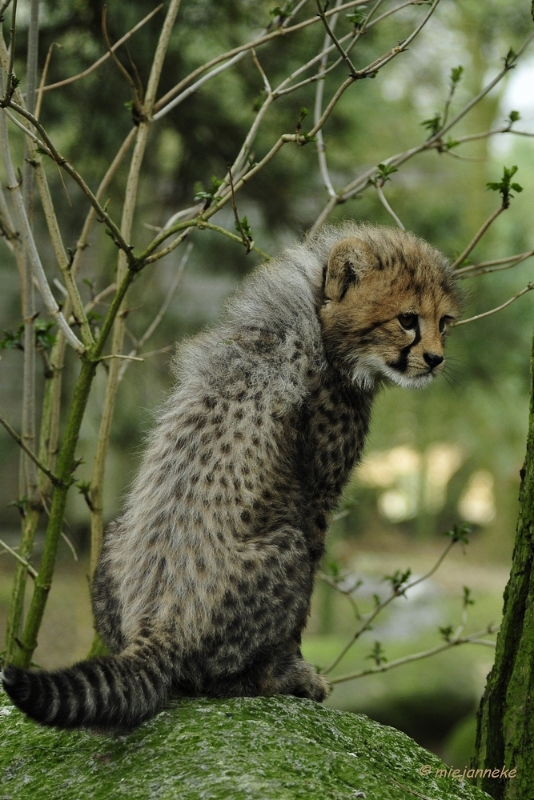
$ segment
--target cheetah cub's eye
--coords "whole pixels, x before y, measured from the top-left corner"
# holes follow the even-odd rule
[[[412,330],[416,328],[418,323],[418,315],[414,313],[404,313],[399,315],[398,315],[397,319],[405,330]]]
[[[454,321],[454,317],[447,315],[446,315],[440,319],[439,324],[439,332],[444,334],[446,330],[448,326]]]

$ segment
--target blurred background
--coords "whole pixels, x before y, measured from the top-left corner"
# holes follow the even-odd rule
[[[469,545],[458,544],[435,575],[392,604],[341,661],[334,675],[370,667],[376,640],[388,661],[444,642],[439,629],[461,624],[464,585],[471,589],[466,631],[478,631],[499,620],[515,532],[520,469],[525,449],[534,296],[527,295],[498,314],[461,327],[450,336],[446,375],[422,393],[391,387],[378,398],[364,462],[354,474],[331,534],[324,572],[359,586],[353,596],[364,612],[389,591],[384,577],[409,568],[416,577],[429,571],[448,542],[442,534],[458,523],[469,522],[473,530]],[[338,189],[373,165],[426,139],[429,130],[421,124],[443,112],[452,69],[461,65],[464,73],[451,103],[451,117],[498,72],[509,49],[518,48],[532,28],[529,3],[510,0],[444,2],[410,49],[383,69],[375,80],[358,81],[343,97],[323,130],[330,174]],[[469,256],[475,263],[533,249],[532,210],[534,206],[533,141],[525,135],[502,134],[477,139],[447,153],[428,152],[405,164],[384,187],[384,194],[404,225],[455,259],[500,201],[485,183],[501,179],[503,166],[519,166],[515,178],[524,188]],[[235,157],[262,98],[262,79],[249,56],[208,83],[153,127],[139,197],[136,242],[141,247],[168,218],[226,173],[227,163]],[[224,300],[259,261],[259,257],[211,231],[196,231],[183,277],[163,321],[148,344],[154,356],[128,366],[120,387],[106,474],[105,505],[108,522],[120,511],[122,498],[135,473],[145,435],[172,382],[169,366],[174,343],[216,320]],[[336,686],[329,703],[399,727],[458,767],[468,764],[476,709],[493,656],[491,647],[466,645],[394,670]],[[45,94],[40,117],[58,148],[95,187],[131,127],[128,87],[110,60],[84,79]],[[257,246],[272,255],[299,239],[316,220],[328,198],[317,167],[316,144],[284,149],[238,196],[239,215],[247,215]],[[82,495],[71,493],[59,563],[35,657],[39,664],[51,668],[86,655],[92,635],[87,576],[88,512]],[[246,41],[270,22],[273,3],[254,0],[184,0],[163,74],[160,94],[206,60]],[[40,64],[55,42],[46,83],[60,81],[89,67],[103,52],[100,0],[47,1],[42,4]],[[534,49],[529,48],[518,65],[452,132],[454,138],[502,127],[512,111],[520,112],[517,130],[534,132]],[[0,243],[0,327],[4,331],[0,365],[0,412],[17,430],[20,423],[22,353],[10,336],[20,325],[18,273],[7,248]],[[304,650],[310,661],[324,668],[349,640],[356,626],[353,605],[326,583],[319,580]],[[184,252],[180,249],[142,274],[132,290],[128,328],[139,339],[162,305]],[[317,25],[258,49],[258,58],[273,87],[321,48],[325,31]],[[498,306],[533,279],[531,258],[512,269],[464,281],[466,318]],[[17,446],[2,429],[0,433],[0,537],[14,547],[19,534]],[[295,131],[303,107],[314,108],[314,84],[277,100],[261,126],[254,150],[258,161],[282,133]],[[368,31],[353,54],[358,67],[364,66],[408,34],[425,9],[410,6]],[[83,258],[83,292],[86,301],[112,282],[117,250],[98,227]],[[48,171],[66,243],[74,247],[87,209],[79,190],[50,166]],[[103,368],[93,389],[79,447],[81,479],[89,480],[105,384]],[[350,218],[393,225],[373,186],[334,210],[329,221]],[[142,80],[146,80],[162,17],[158,14],[131,38],[127,47]],[[108,7],[108,32],[113,43],[154,7],[152,2],[133,0]],[[6,553],[0,556],[0,624],[5,620],[13,563]],[[117,220],[127,172],[123,167],[110,191],[109,209]],[[23,75],[25,3],[21,3],[16,70]],[[45,260],[55,261],[38,211],[34,219]],[[324,84],[328,99],[347,71],[343,64]],[[65,398],[78,367],[72,356],[66,366]],[[218,213],[215,222],[233,231],[231,208]],[[341,14],[337,30],[347,33],[353,23]],[[21,163],[23,145],[12,130]],[[92,317],[97,326],[102,307],[97,306]]]

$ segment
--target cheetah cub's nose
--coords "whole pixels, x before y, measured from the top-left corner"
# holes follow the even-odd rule
[[[433,369],[439,365],[444,361],[444,357],[441,355],[430,353],[425,352],[423,356],[426,363]]]

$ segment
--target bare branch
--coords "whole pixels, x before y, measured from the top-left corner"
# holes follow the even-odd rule
[[[497,307],[486,312],[474,316],[470,318],[458,321],[453,323],[454,328],[458,326],[473,322],[496,313],[507,307],[519,298],[534,288],[534,282],[532,282],[515,295],[504,303]]]
[[[2,546],[6,552],[13,556],[16,560],[24,566],[33,579],[37,577],[38,573],[27,560],[22,557],[12,548],[8,545],[0,538],[0,546]]]
[[[90,347],[94,342],[91,330],[76,283],[73,276],[67,253],[64,246],[45,173],[39,155],[34,151],[32,163],[34,167],[44,213],[59,268],[65,282],[67,292],[72,308],[75,319],[81,326],[82,339],[86,347]]]
[[[478,638],[486,634],[492,634],[498,632],[498,626],[490,626],[483,630],[463,637],[454,638],[430,649],[399,658],[389,662],[383,662],[372,667],[329,679],[329,684],[333,685],[362,677],[367,675],[386,672],[396,667],[429,657],[443,651],[462,644],[477,644],[494,648],[496,643]]]
[[[54,48],[62,48],[62,45],[56,42],[52,42],[48,50],[38,90],[36,106],[34,112],[36,118],[40,118],[40,113],[43,97],[43,93],[45,89],[45,84],[48,71]]]
[[[102,12],[102,22],[101,24],[103,37],[109,54],[118,70],[122,74],[129,86],[132,94],[133,101],[135,112],[138,117],[141,113],[142,101],[142,86],[138,86],[121,62],[115,53],[111,45],[107,29],[107,6],[104,4]]]
[[[388,52],[376,59],[363,69],[355,71],[337,90],[321,117],[308,134],[311,137],[315,136],[318,130],[322,128],[341,96],[345,91],[354,81],[376,75],[380,69],[400,54],[404,52],[426,24],[439,4],[440,0],[432,0],[429,11],[404,42],[390,49]]]
[[[16,26],[17,0],[13,0],[10,30],[9,53],[9,63],[7,69],[7,73],[5,89],[5,99],[12,97],[16,87],[14,83],[14,62],[15,54]]]
[[[328,58],[329,46],[338,17],[333,16],[331,25],[330,27],[323,13],[324,23],[327,30],[325,37],[321,55],[317,77],[317,85],[315,97],[314,112],[314,124],[316,125],[321,116],[324,91],[324,80]],[[322,129],[319,129],[317,133],[317,150],[320,173],[329,196],[336,197],[336,192],[330,178],[326,157],[326,153]],[[342,47],[337,39],[337,47]],[[337,7],[340,2],[336,2]]]
[[[62,330],[69,344],[80,354],[85,353],[85,347],[69,326],[58,305],[51,291],[37,249],[25,207],[19,182],[16,176],[11,156],[6,121],[6,116],[3,111],[0,115],[0,145],[8,184],[7,188],[11,191],[19,220],[19,226],[24,244],[31,263],[34,275],[38,282],[40,292],[48,312]]]
[[[63,484],[56,475],[51,472],[37,457],[27,446],[23,440],[2,416],[0,414],[0,423],[14,440],[16,441],[19,446],[41,471],[49,478],[53,485],[58,486],[63,486]]]
[[[376,187],[379,198],[383,206],[393,219],[397,225],[400,229],[405,230],[405,227],[399,218],[395,213],[389,204],[383,192],[382,186],[377,181]]]
[[[402,587],[400,590],[393,590],[389,596],[375,606],[375,608],[366,616],[364,621],[331,664],[322,673],[326,675],[337,666],[348,651],[360,637],[369,627],[378,614],[396,598],[401,595],[405,595],[405,593],[420,583],[425,581],[435,573],[442,563],[452,548],[456,543],[457,539],[451,538],[444,550],[433,566],[427,573]]]
[[[111,56],[110,52],[108,51],[88,68],[80,73],[76,75],[55,83],[43,86],[42,91],[45,92],[65,86],[85,77],[95,70]],[[114,52],[147,22],[162,9],[163,4],[160,4],[138,23],[127,33],[116,42],[110,49]]]
[[[250,52],[252,52],[252,57],[255,64],[262,78],[264,84],[264,88],[267,95],[272,94],[272,90],[268,79],[260,63],[256,53],[254,49]]]
[[[461,254],[457,258],[451,266],[451,269],[455,269],[462,264],[465,259],[474,248],[494,221],[506,208],[504,204],[495,210],[483,224]]]
[[[329,37],[332,41],[347,65],[349,69],[349,75],[356,78],[357,71],[352,62],[349,56],[335,35],[333,27],[331,27],[323,9],[321,5],[321,0],[316,0],[319,16]],[[332,18],[336,21],[337,15]]]
[[[42,141],[25,128],[25,133],[33,139],[43,151],[72,177],[87,197],[103,221],[105,221],[116,244],[125,254],[130,266],[135,270],[137,265],[132,246],[126,242],[120,230],[104,208],[98,201],[81,176],[72,166],[69,161],[58,152],[41,123],[23,107],[11,100],[8,105],[29,121],[40,133]]]
[[[497,85],[508,72],[515,67],[517,61],[534,37],[534,33],[530,33],[526,38],[520,47],[510,60],[506,60],[503,68],[481,91],[481,92],[465,105],[461,111],[457,113],[449,123],[444,125],[441,130],[434,135],[429,141],[434,141],[440,138],[453,127],[461,119],[485,96],[490,92],[493,87]]]
[[[1,7],[0,8],[0,19],[4,17],[3,16],[5,12],[11,4],[12,0],[4,0]]]
[[[182,257],[172,283],[166,294],[165,299],[158,312],[141,338],[136,342],[135,346],[130,352],[129,357],[132,358],[140,353],[144,345],[152,335],[159,325],[163,318],[173,298],[182,277],[191,252],[193,248],[193,243],[189,243]],[[128,362],[124,362],[119,373],[119,382],[121,381],[128,366]]]
[[[136,206],[140,173],[146,149],[156,94],[169,41],[180,4],[180,0],[170,0],[158,41],[151,67],[142,107],[124,195],[125,199],[121,221],[121,236],[130,238]],[[120,361],[116,359],[111,359],[97,443],[97,448],[91,478],[91,541],[90,574],[92,580],[100,551],[103,533],[102,497],[105,463],[116,396],[119,381]],[[137,271],[141,265],[131,252],[122,249],[119,253],[116,274],[118,289],[108,315],[113,307],[119,300],[121,289],[125,290],[116,311],[114,320],[111,350],[111,355],[120,355],[123,346],[125,323],[126,293],[133,271],[132,266]]]
[[[255,39],[218,56],[196,69],[159,100],[154,107],[154,120],[158,119],[180,103],[201,85],[242,58],[247,51],[254,49],[267,42],[319,22],[319,17],[315,16],[290,27],[286,25],[298,9],[294,9],[281,27],[271,33],[263,33]],[[354,0],[324,14],[327,19],[334,14],[366,3],[368,0]],[[230,62],[221,67],[211,71],[209,75],[194,84],[194,88],[188,85],[199,76],[222,62]]]
[[[86,304],[85,309],[86,313],[93,309],[99,304],[108,296],[116,291],[117,285],[114,281],[113,283],[109,285],[103,290],[94,297],[90,302]]]
[[[100,184],[95,195],[96,199],[101,202],[104,194],[108,188],[119,167],[133,143],[137,133],[137,128],[133,127],[130,131],[117,153]],[[79,238],[76,244],[76,251],[72,263],[71,269],[73,276],[76,276],[79,269],[82,255],[87,245],[87,240],[92,226],[97,218],[98,210],[93,206],[91,206]]]
[[[456,275],[462,277],[475,277],[479,275],[511,268],[526,260],[534,255],[534,249],[523,253],[499,259],[482,262],[459,268],[455,271]]]
[[[430,149],[443,149],[443,136],[479,102],[486,96],[513,67],[534,36],[534,32],[527,37],[511,61],[507,62],[503,68],[492,81],[491,81],[457,113],[455,117],[431,137],[419,145],[381,160],[382,164],[398,167],[420,153]],[[357,178],[349,183],[339,192],[337,197],[330,197],[311,228],[312,232],[322,225],[338,203],[342,203],[365,189],[368,185],[369,180],[376,172],[376,165],[368,169]],[[467,141],[466,137],[461,137],[461,141]]]

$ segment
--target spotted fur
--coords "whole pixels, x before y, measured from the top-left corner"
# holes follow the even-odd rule
[[[347,223],[324,229],[256,272],[229,306],[221,325],[183,345],[177,363],[177,386],[162,411],[121,518],[108,530],[92,590],[96,624],[111,654],[53,672],[5,668],[4,687],[18,706],[40,723],[65,727],[128,728],[154,715],[173,694],[224,696],[288,694],[324,700],[328,685],[300,655],[301,634],[307,619],[315,573],[323,552],[329,517],[364,446],[374,395],[384,380],[410,387],[424,386],[443,368],[443,341],[446,327],[457,312],[458,294],[450,268],[441,254],[415,236],[395,229]]]

